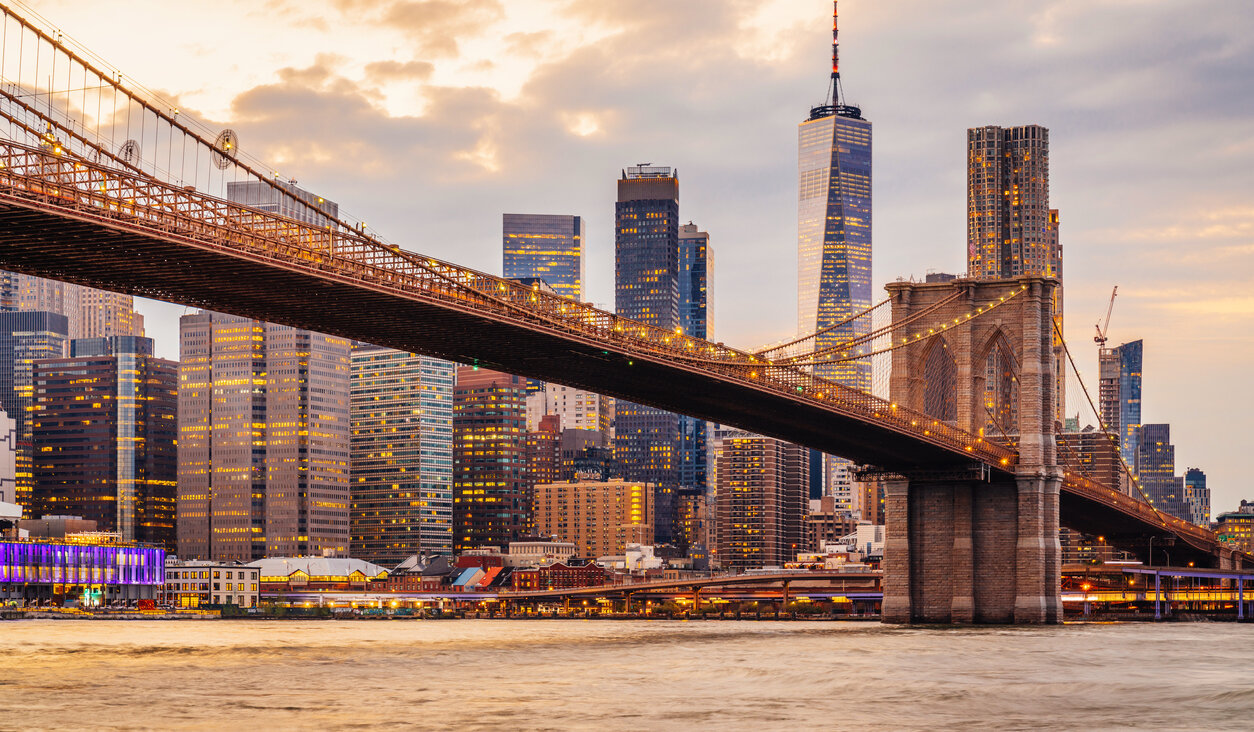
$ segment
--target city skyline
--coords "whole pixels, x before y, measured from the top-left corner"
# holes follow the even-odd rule
[[[510,210],[567,210],[588,216],[589,299],[607,303],[612,261],[611,190],[599,187],[608,174],[639,159],[665,160],[685,170],[686,213],[720,241],[720,292],[754,294],[719,298],[720,341],[748,346],[790,329],[794,190],[791,139],[796,104],[815,100],[812,68],[828,55],[827,4],[816,2],[655,8],[632,19],[592,4],[515,3],[501,19],[487,2],[464,24],[459,57],[427,35],[387,27],[387,12],[348,18],[314,3],[264,21],[272,51],[243,73],[223,59],[232,49],[213,28],[173,25],[156,9],[144,21],[182,29],[190,59],[161,68],[132,63],[107,12],[68,2],[51,2],[41,12],[71,25],[64,31],[164,92],[239,130],[244,148],[313,184],[338,198],[379,207],[353,211],[404,246],[494,272],[499,213]],[[1218,511],[1240,499],[1239,447],[1227,405],[1249,403],[1249,387],[1238,368],[1251,355],[1249,277],[1251,213],[1243,202],[1249,192],[1248,104],[1234,93],[1252,65],[1250,43],[1235,33],[1252,11],[1217,2],[1180,25],[1167,3],[1069,8],[1057,3],[1009,3],[972,21],[973,2],[929,11],[920,3],[844,5],[846,69],[859,79],[854,101],[875,110],[877,141],[876,294],[883,281],[932,269],[961,271],[964,248],[963,135],[968,126],[1039,123],[1052,129],[1052,203],[1067,212],[1069,339],[1093,389],[1097,354],[1085,345],[1112,283],[1121,286],[1110,338],[1149,341],[1144,421],[1171,423],[1182,463],[1206,468]],[[381,33],[374,75],[400,79],[406,55],[431,59],[430,77],[415,65],[407,89],[423,100],[423,115],[390,101],[370,102],[363,39],[334,47],[347,61],[317,63],[311,49],[331,47],[308,41],[317,20],[311,13]],[[501,95],[456,85],[486,83],[493,72],[472,70],[490,37],[582,22],[588,29],[542,51],[544,60],[501,71]],[[171,355],[170,320],[181,308],[141,303],[161,355]],[[411,188],[394,185],[402,167],[382,155],[429,164],[418,208]],[[293,127],[294,119],[334,102],[350,126]],[[658,119],[642,118],[626,102],[637,85],[659,92]],[[650,59],[642,35],[682,33],[688,45]],[[530,176],[553,181],[553,187],[519,186],[510,176],[528,164]],[[958,47],[966,54],[947,74],[928,54],[951,60]],[[564,102],[547,107],[562,81],[573,85]],[[615,73],[595,71],[601,58],[616,58]],[[525,37],[510,40],[508,54],[523,54]],[[327,146],[343,132],[344,156]],[[973,84],[971,70],[996,66]],[[405,146],[392,145],[401,131],[413,139]],[[1181,145],[1185,131],[1204,144]],[[1171,44],[1153,43],[1171,27]],[[576,169],[561,160],[578,154]]]

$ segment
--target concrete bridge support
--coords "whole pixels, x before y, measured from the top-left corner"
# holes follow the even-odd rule
[[[896,623],[999,623],[1038,624],[1062,622],[1060,583],[1060,546],[1058,540],[1058,502],[1061,474],[1027,474],[996,482],[918,478],[890,481],[885,490],[886,533],[883,620]]]

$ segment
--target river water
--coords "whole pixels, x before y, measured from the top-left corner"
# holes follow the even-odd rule
[[[898,628],[866,623],[519,620],[411,621],[31,621],[0,622],[0,729],[133,728],[178,729],[592,729],[601,730],[720,729],[1116,729],[1249,729],[1254,727],[1254,625],[1186,623],[954,629]]]

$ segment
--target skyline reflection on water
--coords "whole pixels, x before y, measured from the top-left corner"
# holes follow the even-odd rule
[[[735,730],[825,727],[841,729],[1032,728],[1250,729],[1254,722],[1254,626],[1237,624],[1073,625],[1060,627],[902,628],[871,623],[469,620],[451,621],[17,621],[0,623],[5,671],[0,677],[0,728],[359,729],[390,727],[476,729],[642,729],[677,725]]]

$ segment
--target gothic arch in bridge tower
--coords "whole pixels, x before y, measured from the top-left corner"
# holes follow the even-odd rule
[[[982,434],[990,437],[1008,438],[1019,434],[1020,383],[1020,367],[1016,352],[1004,327],[999,324],[975,352],[976,356],[972,363],[973,390],[971,395],[978,403],[973,411],[975,428],[983,430]]]
[[[926,414],[951,424],[956,424],[958,419],[958,364],[948,343],[944,336],[936,335],[930,341],[922,357],[921,371],[923,379],[921,383],[923,410]]]

